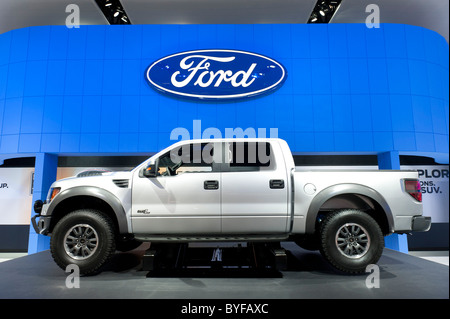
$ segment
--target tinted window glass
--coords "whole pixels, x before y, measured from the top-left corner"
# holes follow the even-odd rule
[[[228,157],[229,165],[231,170],[258,170],[262,167],[269,167],[271,163],[271,152],[270,143],[266,142],[234,142],[228,144]]]
[[[213,144],[207,143],[191,144],[176,148],[159,157],[158,170],[158,175],[167,176],[172,176],[189,172],[211,172],[213,163],[214,149]]]

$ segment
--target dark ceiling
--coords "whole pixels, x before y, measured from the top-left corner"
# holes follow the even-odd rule
[[[269,23],[307,23],[317,0],[169,0],[120,0],[132,24],[246,24]],[[368,14],[366,10],[367,5],[375,4],[380,7],[380,23],[399,23],[420,26],[436,31],[448,41],[449,27],[449,0],[342,0],[341,5],[329,23],[364,23]],[[0,0],[0,33],[19,28],[42,25],[64,25],[68,14],[66,10],[68,5],[75,4],[80,8],[80,24],[109,24],[95,0]]]

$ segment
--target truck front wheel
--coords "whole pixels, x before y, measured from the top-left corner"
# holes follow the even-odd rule
[[[95,273],[106,263],[115,251],[115,240],[114,227],[109,218],[97,210],[82,209],[70,213],[65,216],[58,222],[53,230],[50,243],[50,248],[52,256],[55,261],[64,271],[69,264],[74,264],[79,267],[81,275],[87,275]]]
[[[384,240],[381,229],[375,220],[370,216],[362,211],[349,209],[328,214],[321,225],[320,236],[321,245],[320,249],[321,253],[330,264],[339,270],[345,273],[354,274],[364,273],[368,264],[375,264],[381,256],[384,246]]]

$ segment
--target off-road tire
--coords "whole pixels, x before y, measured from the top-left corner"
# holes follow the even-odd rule
[[[80,271],[80,275],[90,275],[98,273],[103,265],[105,265],[115,252],[115,237],[114,226],[110,218],[101,213],[100,211],[88,209],[80,209],[72,212],[63,217],[55,226],[52,233],[50,243],[50,248],[52,256],[58,266],[65,270],[69,264],[74,264],[78,266]]]
[[[381,230],[377,222],[368,214],[358,210],[350,209],[332,212],[324,218],[320,228],[320,251],[323,257],[335,268],[339,271],[348,274],[360,274],[366,272],[366,267],[370,264],[376,264],[381,256],[384,246],[384,238]]]

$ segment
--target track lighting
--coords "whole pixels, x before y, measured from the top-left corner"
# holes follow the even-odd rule
[[[312,12],[308,21],[308,23],[328,23],[331,19],[337,10],[341,2],[341,0],[318,0]]]
[[[102,11],[105,17],[111,25],[120,24],[131,24],[131,23],[122,5],[119,0],[95,0],[97,4]]]

